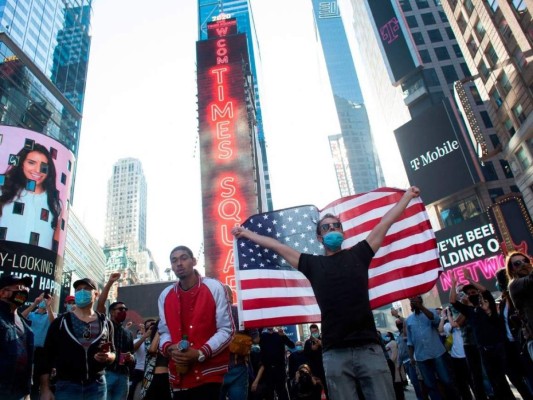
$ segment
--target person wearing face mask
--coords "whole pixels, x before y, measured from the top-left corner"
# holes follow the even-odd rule
[[[304,346],[302,341],[296,341],[294,350],[291,353],[288,358],[288,374],[289,382],[293,382],[297,369],[303,364],[309,364],[308,360],[304,352]]]
[[[324,389],[325,394],[327,399],[329,399],[327,388],[325,375],[322,358],[322,339],[319,328],[317,324],[312,324],[309,326],[310,332],[310,337],[305,341],[304,346],[304,352],[308,360],[308,363],[315,376],[317,376],[322,382]]]
[[[340,219],[336,216],[329,214],[323,216],[317,223],[317,240],[324,245],[325,255],[321,256],[302,253],[270,237],[257,234],[242,227],[232,228],[232,234],[237,238],[248,239],[279,254],[293,267],[298,269],[309,279],[321,311],[322,331],[323,361],[329,396],[333,399],[347,399],[356,398],[357,383],[361,386],[365,398],[394,399],[395,397],[390,371],[378,341],[374,319],[370,306],[368,287],[368,270],[371,260],[380,247],[388,230],[401,215],[412,199],[420,195],[418,187],[410,187],[398,202],[393,205],[370,232],[366,238],[350,248],[341,249],[344,233]]]
[[[70,295],[66,297],[64,303],[64,308],[65,312],[72,312],[75,307],[75,297],[71,295]]]
[[[133,335],[123,324],[127,316],[128,309],[124,303],[120,301],[116,301],[109,305],[109,317],[113,323],[114,331],[114,342],[117,352],[117,357],[106,369],[107,391],[107,400],[126,400],[128,396],[130,371],[135,367]],[[120,278],[121,274],[117,272],[111,274],[97,302],[97,311],[101,313],[105,313],[105,303],[107,300],[110,289]]]
[[[115,360],[116,356],[115,347],[113,341],[113,324],[105,315],[94,311],[93,306],[98,296],[97,285],[91,278],[84,278],[74,282],[76,308],[72,311],[61,314],[52,323],[47,334],[44,347],[43,362],[39,369],[46,372],[40,377],[41,392],[40,400],[57,400],[86,399],[97,400],[106,398],[106,385],[105,368]],[[56,379],[55,394],[50,390],[50,373],[54,367],[56,371]]]
[[[56,317],[52,309],[53,298],[47,293],[43,293],[35,299],[33,303],[22,312],[22,315],[31,322],[31,328],[34,333],[34,365],[41,365],[41,361],[43,354],[43,349],[46,335],[50,325]],[[39,394],[39,382],[38,378],[41,374],[36,367],[34,374],[31,397],[33,399],[38,399]]]
[[[23,305],[27,299],[32,282],[30,277],[19,278],[12,275],[1,275],[0,280],[0,398],[8,400],[20,400],[25,399],[29,396],[31,388],[34,336],[29,325],[19,312],[19,307]]]

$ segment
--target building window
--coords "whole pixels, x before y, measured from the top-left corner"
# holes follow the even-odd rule
[[[479,21],[476,23],[475,29],[477,33],[480,40],[480,42],[483,38],[486,32],[484,27],[483,26],[481,22],[481,20],[477,20]]]
[[[520,103],[519,103],[515,105],[512,110],[517,119],[522,123],[525,122],[526,118],[526,116],[523,111],[523,109]]]
[[[430,30],[428,31],[428,35],[430,39],[431,42],[434,43],[443,41],[443,39],[442,35],[438,29],[433,29],[435,30]]]
[[[497,198],[504,195],[504,193],[503,189],[499,188],[494,188],[488,190],[489,195],[493,203],[495,203]]]
[[[527,61],[523,53],[520,48],[520,47],[517,46],[513,53],[513,58],[514,58],[519,69],[523,71],[523,68],[526,66],[527,62]]]
[[[434,49],[437,57],[437,59],[441,61],[450,59],[450,55],[446,47],[438,47]]]
[[[481,60],[480,64],[478,65],[478,69],[485,81],[487,80],[490,73],[490,71],[485,62],[483,61],[485,60]]]
[[[467,10],[469,16],[473,12],[474,8],[474,4],[473,6],[472,0],[465,0],[464,5],[466,10]]]
[[[511,192],[516,193],[521,193],[520,189],[515,185],[511,185],[510,188]]]
[[[423,36],[421,32],[413,32],[412,35],[413,39],[415,43],[415,44],[419,45],[423,45],[425,44]]]
[[[445,30],[447,35],[449,39],[455,41],[455,36],[451,27],[447,26],[449,27],[445,27]]]
[[[516,131],[512,122],[509,118],[504,121],[504,125],[507,131],[510,135],[512,137],[515,133]]]
[[[441,218],[445,227],[447,227],[463,222],[463,221],[476,216],[482,213],[481,208],[479,202],[475,196],[466,199],[458,202],[446,208],[439,210]]]
[[[410,3],[410,0],[400,0],[399,2],[401,7],[404,12],[407,11],[412,11],[412,7]]]
[[[480,111],[480,115],[486,128],[493,128],[493,124],[487,111]]]
[[[461,31],[461,33],[464,33],[466,29],[467,25],[465,19],[462,14],[460,14],[457,20],[458,25]]]
[[[499,6],[498,4],[498,0],[485,0],[486,2],[492,10],[493,14],[494,13],[498,10]]]
[[[485,162],[483,166],[482,167],[482,171],[486,181],[493,181],[498,180],[498,177],[495,169],[493,163],[489,161],[490,162]]]
[[[512,4],[515,10],[520,14],[521,14],[527,11],[527,8],[525,0],[512,0]]]
[[[467,64],[463,62],[459,64],[461,65],[460,66],[462,71],[465,77],[469,77],[472,76],[471,72]]]
[[[448,19],[444,11],[440,10],[438,11],[439,15],[440,18],[443,23],[447,23],[448,21]]]
[[[502,89],[506,96],[511,90],[511,84],[508,77],[504,71],[500,77],[500,82],[499,82]]]
[[[516,158],[522,169],[522,171],[526,171],[529,167],[531,164],[531,162],[524,147],[520,147],[520,148],[515,154]]]
[[[454,53],[457,58],[461,58],[463,57],[462,52],[459,45],[457,44],[453,44],[452,48],[453,46]]]
[[[500,159],[500,164],[502,169],[504,173],[506,178],[513,178],[514,176],[510,167],[509,163],[505,160]]]
[[[442,69],[445,78],[447,83],[451,84],[456,81],[460,79],[459,78],[455,69],[453,65],[448,65],[450,66],[443,66]]]
[[[488,59],[490,60],[491,66],[495,66],[498,62],[498,56],[492,44],[487,45],[487,49],[486,54]]]
[[[435,69],[431,68],[426,68],[428,69],[423,69],[423,74],[425,79],[428,86],[440,86],[440,82],[436,73]]]
[[[483,100],[482,100],[478,90],[476,86],[471,86],[470,89],[471,93],[476,105],[481,105],[483,104]]]
[[[423,23],[427,26],[430,25],[434,25],[436,22],[434,15],[431,13],[425,13],[421,15]]]
[[[419,50],[419,52],[421,59],[423,63],[430,63],[431,61],[430,55],[428,50]]]
[[[409,27],[411,28],[415,28],[419,26],[417,20],[415,16],[406,16],[406,20]]]
[[[503,101],[497,89],[496,88],[489,94],[493,101],[494,101],[498,108],[500,108],[503,103]]]
[[[429,8],[429,4],[427,0],[416,0],[417,7],[418,9],[422,9]]]
[[[500,145],[501,142],[500,141],[497,135],[498,134],[491,134],[490,133],[489,138],[491,142],[493,147],[496,148]]]

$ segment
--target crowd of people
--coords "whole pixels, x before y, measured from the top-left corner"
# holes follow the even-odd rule
[[[397,310],[391,310],[397,332],[377,332],[368,297],[368,267],[389,229],[419,191],[413,186],[391,207],[365,239],[349,249],[340,249],[345,235],[339,218],[328,213],[317,223],[317,238],[324,246],[326,255],[318,256],[301,253],[273,239],[236,226],[231,232],[236,238],[250,240],[279,254],[309,279],[322,313],[321,325],[311,324],[305,341],[292,341],[281,326],[241,330],[231,288],[212,278],[201,276],[196,269],[197,261],[189,247],[179,245],[170,252],[170,265],[179,281],[165,288],[158,298],[158,318],[146,320],[136,330],[126,324],[128,309],[123,301],[115,301],[106,307],[111,288],[120,277],[119,273],[111,274],[101,293],[93,279],[85,278],[73,282],[74,296],[66,297],[64,314],[55,315],[52,310],[53,298],[47,293],[40,294],[27,308],[31,277],[0,276],[0,399],[123,399],[225,400],[366,399],[403,399],[408,376],[418,399],[514,399],[507,377],[525,400],[532,398],[533,368],[529,317],[533,312],[533,293],[530,287],[532,267],[529,257],[521,252],[508,256],[506,270],[497,276],[502,295],[497,302],[491,293],[465,273],[469,284],[460,286],[453,280],[450,295],[450,306],[442,310],[427,308],[420,295],[410,299],[412,313],[405,320]]]

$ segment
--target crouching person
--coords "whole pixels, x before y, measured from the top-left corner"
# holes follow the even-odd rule
[[[114,361],[116,356],[113,341],[113,325],[106,316],[93,310],[93,305],[98,296],[97,287],[93,280],[86,278],[74,282],[76,309],[71,312],[65,313],[54,320],[48,331],[45,342],[42,369],[45,373],[40,377],[41,400],[55,399],[49,384],[50,373],[54,367],[56,371],[56,377],[55,400],[61,400],[77,399],[82,400],[105,400],[106,394],[105,367]]]

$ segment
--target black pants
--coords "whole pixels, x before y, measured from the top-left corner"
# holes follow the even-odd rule
[[[221,385],[223,384],[219,383],[207,383],[209,384],[202,385],[192,389],[177,391],[174,392],[173,396],[173,400],[219,400]]]
[[[277,395],[277,400],[289,400],[289,396],[287,386],[287,376],[284,366],[265,366],[263,378],[265,385],[265,399],[270,400],[274,400],[274,391]]]
[[[471,376],[474,395],[476,400],[487,400],[487,395],[484,388],[483,377],[483,373],[480,353],[476,346],[472,345],[464,345],[464,349],[470,374]]]
[[[133,400],[135,391],[136,388],[139,383],[142,382],[144,375],[144,370],[135,369],[131,372],[130,379],[130,387],[128,392],[128,396],[127,400]]]
[[[452,367],[455,379],[456,384],[462,400],[472,400],[472,395],[470,391],[470,382],[471,384],[470,373],[466,358],[452,358]]]

